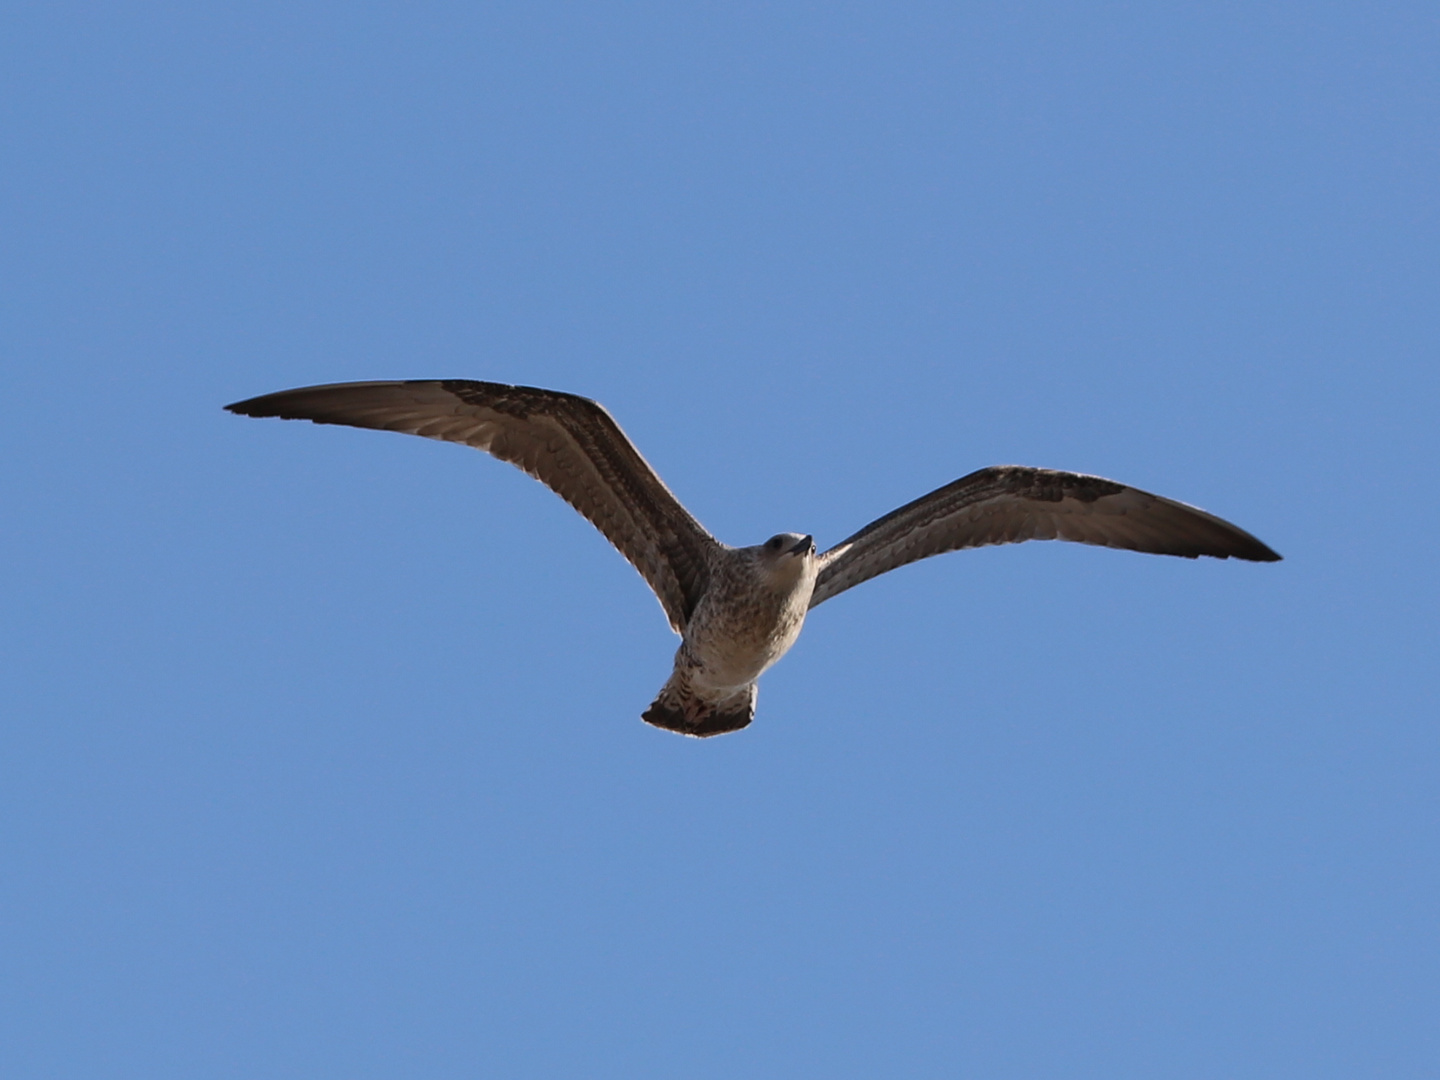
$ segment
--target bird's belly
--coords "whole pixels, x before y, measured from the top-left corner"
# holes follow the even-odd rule
[[[783,618],[764,626],[712,626],[688,640],[683,650],[687,652],[695,665],[691,678],[698,685],[718,689],[743,687],[753,682],[788,651],[798,637],[805,616],[803,610],[792,618]]]

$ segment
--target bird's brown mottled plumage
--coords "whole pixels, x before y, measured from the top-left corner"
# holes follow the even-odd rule
[[[1099,477],[1019,466],[996,466],[975,471],[876,520],[824,554],[811,607],[877,575],[922,558],[959,549],[1040,539],[1061,539],[1095,545],[1192,558],[1202,555],[1272,562],[1281,557],[1249,533],[1202,510]]]
[[[708,551],[717,543],[680,504],[600,404],[574,394],[469,380],[412,380],[334,384],[279,392],[225,406],[229,411],[251,417],[276,417],[401,432],[468,445],[517,466],[552,489],[591,521],[636,568],[658,597],[675,631],[681,633],[707,585]]]
[[[756,678],[791,648],[809,609],[878,574],[926,557],[957,549],[1038,539],[1059,539],[1160,554],[1273,561],[1281,557],[1252,535],[1205,511],[1100,477],[1017,466],[983,468],[881,517],[820,556],[811,537],[782,533],[761,546],[735,549],[716,541],[678,502],[605,410],[595,402],[573,394],[470,380],[414,380],[336,384],[280,392],[226,406],[235,413],[395,431],[464,444],[483,450],[541,480],[595,525],[640,572],[660,600],[672,627],[682,638],[670,679],[642,718],[657,726],[701,737],[745,727],[755,714]]]

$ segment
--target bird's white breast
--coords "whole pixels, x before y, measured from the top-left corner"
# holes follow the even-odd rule
[[[815,580],[813,559],[798,560],[794,572],[783,576],[764,573],[753,564],[734,560],[720,569],[685,632],[681,653],[694,665],[691,676],[696,685],[719,689],[746,686],[782,657],[796,641],[803,626]]]

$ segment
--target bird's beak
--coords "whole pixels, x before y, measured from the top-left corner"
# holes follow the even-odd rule
[[[812,535],[807,535],[794,546],[789,552],[789,554],[804,555],[813,552],[815,547]]]

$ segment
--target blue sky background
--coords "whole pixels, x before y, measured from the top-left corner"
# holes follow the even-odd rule
[[[1415,1077],[1440,1075],[1440,739],[1437,640],[1440,25],[1433,4],[248,4],[12,5],[0,14],[0,504],[0,1072],[9,1077]],[[641,580],[580,517],[519,472],[459,448],[381,434],[234,418],[223,403],[309,382],[469,376],[567,389],[602,400],[701,521],[732,544],[799,529],[828,545],[897,505],[986,463],[1015,462],[1096,472],[1210,508],[1284,553],[1281,565],[1192,562],[1047,543],[961,553],[908,567],[826,604],[762,685],[757,723],[738,735],[695,743],[637,720],[666,676],[675,642]]]

